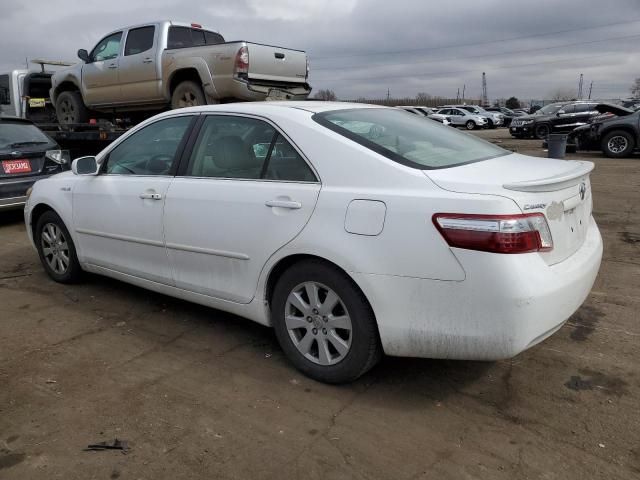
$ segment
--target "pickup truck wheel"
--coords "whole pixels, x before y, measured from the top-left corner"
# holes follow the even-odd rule
[[[64,125],[76,123],[86,123],[89,119],[89,112],[83,101],[81,94],[76,91],[66,91],[61,93],[60,93],[56,101],[56,114],[59,123]]]
[[[204,93],[200,85],[192,81],[182,81],[175,89],[172,95],[171,104],[171,108],[175,109],[187,107],[205,105],[207,104]]]
[[[611,132],[604,136],[601,143],[602,152],[608,157],[613,158],[623,158],[629,156],[635,147],[635,143],[632,135],[625,131],[619,131],[621,130]]]

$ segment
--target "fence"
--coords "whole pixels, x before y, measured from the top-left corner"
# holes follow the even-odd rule
[[[439,97],[422,98],[418,99],[414,97],[408,97],[406,98],[397,98],[369,99],[361,98],[354,100],[350,100],[351,102],[372,104],[386,106],[396,106],[400,105],[407,106],[415,106],[436,107],[446,105],[466,104],[473,105],[480,105],[481,101],[478,99],[454,99]]]

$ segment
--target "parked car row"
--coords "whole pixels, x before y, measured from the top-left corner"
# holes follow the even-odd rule
[[[544,106],[531,115],[522,116],[512,120],[510,130],[512,136],[518,138],[534,138],[546,140],[549,134],[556,133],[568,133],[568,144],[574,146],[576,150],[601,150],[606,156],[616,158],[630,156],[640,145],[640,113],[620,105],[586,101],[572,101],[570,102],[558,102]]]
[[[505,114],[500,110],[488,110],[476,105],[471,105],[463,104],[461,105],[447,105],[442,107],[434,108],[419,106],[401,106],[397,107],[412,113],[427,117],[445,124],[449,124],[458,127],[463,127],[469,130],[473,130],[479,128],[495,128],[499,126],[505,126],[506,118]]]

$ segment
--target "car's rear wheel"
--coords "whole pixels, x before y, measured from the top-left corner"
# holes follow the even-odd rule
[[[625,131],[613,131],[604,136],[601,142],[601,147],[602,151],[607,157],[614,158],[621,158],[629,156],[635,147],[635,142],[632,135]]]
[[[534,130],[534,134],[537,139],[546,139],[550,133],[550,126],[547,124],[541,124],[536,126]]]
[[[39,217],[35,230],[35,241],[41,262],[47,274],[54,280],[61,283],[72,283],[77,281],[81,278],[82,270],[77,258],[75,246],[67,229],[60,217],[54,211],[47,211]]]
[[[330,265],[320,261],[311,260],[295,264],[282,275],[275,286],[271,304],[272,322],[279,342],[288,359],[302,372],[312,378],[329,383],[342,383],[355,380],[375,365],[381,356],[381,347],[379,341],[376,322],[370,306],[361,291],[346,275]]]
[[[467,130],[472,130],[476,129],[476,123],[472,120],[468,120],[465,125]]]
[[[171,100],[171,108],[175,109],[187,107],[198,106],[207,104],[205,95],[200,85],[192,81],[183,81],[174,89]]]
[[[86,123],[89,119],[89,111],[84,103],[80,92],[74,91],[64,91],[59,94],[56,100],[56,115],[59,123],[65,125],[77,123]]]

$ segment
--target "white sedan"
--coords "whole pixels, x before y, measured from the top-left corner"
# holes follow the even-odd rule
[[[601,262],[602,241],[592,215],[591,163],[527,157],[509,152],[472,136],[391,108],[330,102],[267,102],[194,107],[162,113],[137,126],[94,157],[76,158],[70,171],[35,183],[24,212],[27,230],[49,277],[64,283],[77,281],[83,271],[98,273],[146,288],[236,314],[274,328],[288,360],[307,375],[325,382],[350,382],[371,368],[382,355],[491,360],[511,357],[552,335],[579,308],[591,289]]]

